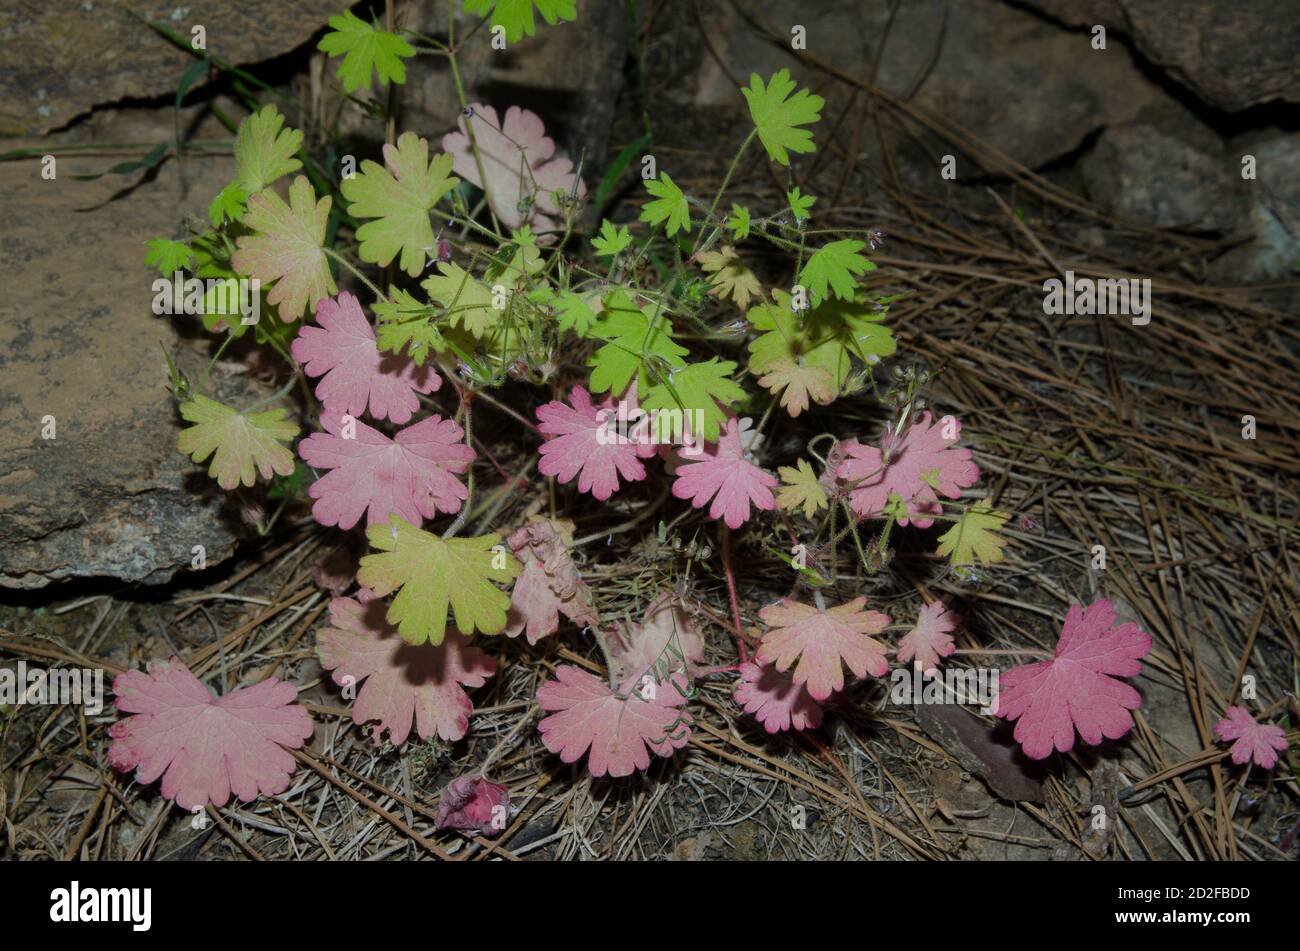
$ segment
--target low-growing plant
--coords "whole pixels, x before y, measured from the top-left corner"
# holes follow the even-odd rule
[[[857,578],[891,571],[899,538],[926,545],[955,583],[972,583],[1004,557],[1006,515],[991,505],[959,420],[930,404],[931,373],[899,352],[886,291],[869,256],[884,238],[875,228],[818,229],[819,197],[802,192],[792,163],[815,152],[824,101],[781,70],[737,90],[752,123],[713,190],[698,192],[649,146],[619,156],[595,191],[603,204],[629,169],[640,168],[646,197],[634,221],[594,216],[580,168],[558,154],[538,115],[514,105],[470,102],[463,89],[454,16],[444,38],[385,30],[350,13],[333,18],[319,48],[336,59],[340,86],[390,131],[381,154],[348,174],[320,165],[274,105],[256,106],[237,128],[234,177],[213,199],[203,232],[150,242],[148,259],[163,275],[260,282],[257,318],[206,291],[203,325],[221,339],[212,362],[251,327],[256,343],[282,360],[292,376],[273,408],[227,406],[168,362],[183,428],[178,446],[231,493],[267,480],[281,509],[304,494],[318,523],[346,532],[364,523],[369,552],[360,559],[355,595],[334,597],[318,656],[375,739],[455,742],[469,730],[472,690],[494,675],[493,637],[591,637],[604,660],[604,675],[564,662],[536,693],[541,741],[567,763],[585,758],[592,775],[625,776],[685,746],[694,725],[695,684],[705,677],[733,679],[735,703],[771,732],[815,729],[846,679],[886,677],[893,662],[931,672],[956,653],[957,616],[939,599],[883,614],[854,592],[839,567],[851,557]],[[114,727],[113,762],[149,781],[167,773],[162,792],[188,809],[283,790],[311,721],[272,680],[215,699],[175,660],[147,675],[125,674],[116,687],[126,719]],[[1120,678],[1137,676],[1152,641],[1105,602],[1071,608],[1053,658],[1005,672],[997,710],[1032,759],[1126,734],[1141,696]],[[606,505],[643,480],[653,489],[616,531],[641,531],[665,543],[689,519],[713,523],[690,543],[717,557],[729,600],[721,611],[682,591],[665,591],[647,606],[598,599],[584,578],[581,547],[608,534],[574,540],[573,503],[583,493]],[[487,530],[529,470],[484,492],[476,412],[487,402],[537,445],[537,477],[552,480],[550,516],[533,515],[506,534]],[[461,111],[457,127],[434,141],[387,122],[414,56],[444,58]],[[464,6],[510,44],[577,15],[571,0],[470,0]],[[789,582],[790,595],[758,612],[761,628],[744,623],[732,560],[740,544]],[[852,403],[886,420],[878,432],[845,429],[818,434],[792,455],[778,434],[813,408]],[[727,191],[739,167],[757,152],[790,187],[781,206],[745,205]],[[456,827],[491,831],[502,788],[463,781],[447,811]],[[1239,712],[1219,732],[1263,765],[1279,739]],[[179,748],[169,739],[204,727],[240,746],[238,757]],[[702,630],[712,624],[735,639],[735,663],[708,666]],[[551,396],[529,417],[519,404],[521,384]],[[691,504],[654,529],[668,496]],[[300,417],[314,430],[296,443]]]

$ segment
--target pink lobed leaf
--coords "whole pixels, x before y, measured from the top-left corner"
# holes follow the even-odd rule
[[[1239,706],[1229,706],[1225,711],[1225,716],[1214,725],[1214,733],[1224,742],[1234,741],[1230,750],[1232,761],[1239,765],[1252,761],[1263,769],[1271,769],[1276,765],[1279,753],[1287,749],[1290,744],[1281,726],[1258,723],[1246,708]]]
[[[332,470],[311,485],[308,493],[316,501],[312,514],[319,523],[349,530],[367,513],[367,524],[385,522],[395,513],[416,527],[425,518],[458,511],[468,492],[457,476],[464,473],[477,454],[462,442],[464,433],[454,421],[433,415],[398,432],[393,439],[359,420],[352,420],[353,439],[343,438],[347,431],[342,415],[327,413],[320,418],[323,429],[300,442],[297,452],[311,467]]]
[[[942,602],[936,601],[922,607],[915,626],[899,640],[897,659],[900,663],[917,662],[924,673],[937,669],[940,658],[950,656],[957,649],[950,632],[956,628],[957,617],[947,610]]]
[[[787,599],[764,608],[758,613],[763,622],[772,628],[763,637],[755,659],[760,663],[773,663],[778,671],[785,672],[797,660],[792,679],[796,685],[806,685],[811,698],[821,701],[843,688],[842,663],[858,677],[884,675],[889,669],[883,645],[868,635],[879,634],[891,622],[889,616],[873,611],[864,611],[865,598],[859,597],[845,604],[824,611]]]
[[[619,477],[626,481],[641,481],[647,476],[644,467],[639,460],[636,444],[617,440],[608,421],[614,410],[612,400],[608,398],[595,405],[585,387],[577,385],[570,390],[569,405],[553,400],[536,410],[540,432],[549,438],[539,448],[542,459],[537,467],[542,474],[554,476],[562,483],[569,483],[577,475],[579,492],[590,492],[597,500],[606,501],[619,487]]]
[[[823,708],[808,692],[805,685],[796,685],[791,674],[778,671],[773,664],[744,663],[739,667],[740,678],[733,692],[734,699],[747,712],[755,716],[770,735],[789,729],[801,730],[819,727],[822,720]]]
[[[648,767],[651,753],[666,757],[687,744],[694,720],[685,709],[686,680],[675,674],[669,682],[650,685],[651,690],[638,690],[625,697],[614,694],[606,682],[579,668],[562,664],[555,669],[556,679],[545,682],[536,693],[539,706],[551,714],[540,721],[538,728],[545,746],[567,763],[573,763],[589,751],[588,768],[593,776],[625,776]]]
[[[856,484],[850,494],[850,505],[861,518],[873,518],[884,514],[890,495],[897,494],[906,502],[909,515],[898,522],[902,526],[912,524],[919,528],[929,528],[933,523],[933,516],[943,511],[937,497],[958,498],[961,489],[973,485],[979,478],[979,468],[971,459],[971,450],[951,448],[960,437],[960,424],[953,420],[952,439],[944,439],[944,420],[931,424],[931,413],[925,412],[901,437],[886,429],[880,448],[851,441],[842,444],[847,457],[836,470],[836,477]]]
[[[318,633],[318,651],[323,668],[332,671],[335,684],[355,689],[361,683],[351,714],[357,725],[375,721],[371,735],[377,744],[386,729],[394,745],[403,745],[413,725],[422,740],[436,736],[447,741],[458,740],[466,734],[472,703],[463,687],[480,687],[496,672],[495,662],[484,652],[472,646],[460,632],[449,628],[441,644],[410,645],[400,638],[395,627],[386,622],[384,602],[376,599],[363,604],[351,598],[334,598],[329,605],[331,626]]]
[[[419,407],[418,393],[431,393],[440,388],[441,378],[431,366],[418,366],[408,357],[378,351],[374,332],[354,295],[344,291],[336,298],[323,298],[316,303],[316,318],[319,328],[304,324],[292,346],[291,353],[310,376],[321,377],[314,390],[327,412],[346,413],[358,418],[369,407],[370,415],[377,419],[387,418],[397,424],[405,424]]]
[[[742,442],[739,419],[730,416],[716,443],[706,443],[699,458],[680,454],[675,469],[676,478],[672,488],[673,495],[680,499],[690,499],[694,508],[703,508],[712,499],[708,514],[711,519],[723,519],[729,528],[737,529],[749,518],[751,505],[760,510],[771,511],[777,506],[771,489],[780,483],[778,479],[750,461]],[[696,458],[700,461],[685,461]]]
[[[567,195],[572,193],[576,178],[571,161],[565,158],[554,158],[555,144],[546,134],[541,118],[531,111],[515,106],[508,107],[502,122],[494,108],[476,103],[470,106],[471,116],[462,115],[458,121],[459,131],[444,135],[442,149],[453,156],[453,169],[456,174],[486,191],[497,218],[508,228],[517,228],[526,223],[539,232],[557,229],[561,211],[553,196],[557,190]],[[577,180],[577,198],[585,197],[585,184]],[[467,124],[474,132],[474,142],[469,139]],[[478,147],[478,159],[474,153],[474,144]]]
[[[1000,674],[996,711],[999,717],[1017,721],[1014,736],[1030,759],[1045,759],[1055,749],[1065,753],[1073,748],[1076,728],[1086,744],[1093,745],[1125,735],[1134,725],[1130,711],[1141,706],[1141,696],[1134,687],[1113,678],[1137,676],[1142,670],[1141,660],[1151,649],[1151,637],[1131,622],[1115,626],[1115,611],[1110,601],[1102,598],[1085,609],[1076,603],[1070,607],[1052,660],[1023,665]]]
[[[113,688],[117,710],[131,715],[110,726],[109,764],[122,771],[136,769],[136,781],[146,785],[163,776],[161,794],[191,812],[208,804],[223,807],[233,793],[247,803],[262,795],[275,795],[287,789],[296,761],[283,747],[300,748],[315,728],[306,709],[294,702],[298,693],[292,684],[272,678],[218,697],[197,679],[178,657],[151,666],[148,672],[128,671],[114,678]]]

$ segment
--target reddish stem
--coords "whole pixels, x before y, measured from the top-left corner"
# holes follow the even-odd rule
[[[748,663],[747,647],[742,634],[743,626],[741,621],[735,582],[731,564],[730,549],[730,529],[724,523],[721,527],[722,535],[722,558],[737,639],[739,657],[741,663]]]

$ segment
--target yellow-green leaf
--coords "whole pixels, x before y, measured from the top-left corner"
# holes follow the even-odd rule
[[[439,273],[424,280],[421,285],[432,299],[436,300],[447,309],[448,319],[453,326],[459,324],[476,337],[482,337],[501,321],[504,310],[494,307],[494,291],[454,263],[444,262],[439,265]]]
[[[234,183],[248,195],[253,195],[280,178],[301,168],[301,162],[294,157],[302,145],[303,133],[295,129],[283,129],[285,118],[269,103],[259,112],[249,115],[240,124],[235,145],[236,171]]]
[[[236,272],[259,279],[264,284],[276,283],[267,296],[268,303],[277,305],[282,321],[291,322],[322,298],[333,294],[336,288],[323,247],[331,200],[328,195],[318,202],[307,178],[299,175],[291,185],[288,205],[271,189],[250,197],[243,223],[257,233],[239,238],[231,262]]]
[[[353,92],[360,88],[369,89],[372,72],[377,74],[380,84],[386,86],[390,82],[404,85],[406,76],[405,65],[402,60],[415,55],[415,50],[400,36],[381,30],[362,20],[348,10],[341,15],[331,16],[328,21],[331,28],[319,41],[317,48],[332,57],[345,56],[338,68],[338,74],[346,92]]]
[[[815,150],[811,132],[797,127],[818,122],[824,99],[804,89],[796,90],[796,83],[790,76],[788,69],[781,69],[770,77],[766,86],[757,74],[751,74],[749,87],[742,87],[741,92],[745,97],[760,140],[769,155],[774,161],[786,166],[790,164],[787,152],[808,153]]]
[[[379,551],[361,558],[358,580],[380,597],[398,591],[386,614],[389,622],[397,625],[400,637],[412,644],[443,643],[450,608],[457,628],[467,636],[476,630],[491,634],[503,630],[511,598],[491,582],[507,583],[517,576],[522,567],[503,545],[498,535],[445,539],[416,527],[393,514],[390,522],[371,525],[366,532],[371,547]]]
[[[666,173],[661,172],[658,180],[646,180],[645,187],[655,199],[644,204],[639,219],[651,224],[664,224],[665,233],[670,236],[680,230],[690,233],[691,227],[689,204],[684,194]]]
[[[360,175],[342,182],[341,191],[349,203],[348,212],[357,218],[377,219],[360,225],[355,235],[360,243],[359,255],[363,261],[386,266],[401,252],[399,266],[411,277],[419,276],[425,265],[427,251],[433,249],[435,240],[428,211],[460,182],[450,174],[454,157],[444,152],[429,160],[429,142],[411,132],[404,132],[394,145],[384,145],[384,166],[368,159],[362,163]]]
[[[965,512],[953,527],[940,537],[937,553],[948,558],[954,567],[971,566],[978,561],[987,564],[1003,560],[1003,548],[1007,541],[997,533],[1010,516],[991,509],[987,501],[980,501]]]
[[[736,367],[735,363],[712,358],[708,361],[692,363],[669,371],[665,378],[651,382],[642,401],[642,408],[646,410],[675,410],[690,411],[692,432],[702,432],[707,441],[716,441],[728,415],[724,409],[746,398],[745,390],[729,378]],[[697,419],[702,422],[702,430],[694,424]]]
[[[762,297],[762,287],[756,275],[745,266],[733,246],[724,245],[717,251],[702,252],[697,257],[703,270],[712,275],[710,279],[710,294],[722,298],[730,298],[742,312],[747,310],[752,297]]]
[[[784,485],[777,490],[777,503],[783,510],[792,511],[802,506],[805,517],[812,518],[819,510],[828,506],[828,497],[811,466],[805,459],[798,459],[797,468],[779,467],[778,473]]]
[[[283,443],[290,442],[299,432],[298,426],[286,418],[286,410],[278,409],[256,413],[243,413],[200,395],[195,395],[193,399],[180,405],[180,413],[185,420],[195,424],[179,433],[178,448],[198,463],[213,455],[209,473],[223,489],[230,490],[241,484],[250,487],[255,483],[255,472],[269,480],[273,475],[290,476],[295,467],[293,455]]]

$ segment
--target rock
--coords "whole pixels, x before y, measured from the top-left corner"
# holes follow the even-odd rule
[[[1090,50],[1087,37],[1066,31],[1040,17],[997,0],[918,0],[898,5],[891,22],[891,4],[860,0],[811,5],[799,0],[777,0],[763,5],[762,23],[786,36],[795,24],[805,27],[808,53],[850,76],[869,79],[869,67],[879,57],[876,86],[951,120],[1024,165],[1034,169],[1072,152],[1097,128],[1135,118],[1141,109],[1163,96],[1122,50],[1100,53]],[[824,72],[804,66],[762,32],[725,7],[717,9],[713,43],[729,66],[766,75],[781,67],[790,67],[805,84],[837,90]],[[696,86],[696,105],[743,105],[735,87],[712,55],[703,55]]]
[[[1256,161],[1256,180],[1244,182],[1249,194],[1248,230],[1254,234],[1254,242],[1235,249],[1216,262],[1216,272],[1222,280],[1256,282],[1293,277],[1300,268],[1300,133],[1274,137],[1242,148],[1243,153],[1253,155]]]
[[[1217,108],[1232,112],[1274,100],[1300,101],[1300,20],[1294,0],[1237,0],[1229,6],[1218,0],[1017,0],[1070,26],[1088,28],[1101,23],[1112,33],[1130,37],[1144,58]]]
[[[1144,123],[1131,123],[1107,128],[1081,163],[1081,172],[1090,197],[1107,212],[1119,218],[1158,227],[1227,234],[1237,230],[1244,221],[1246,208],[1238,161],[1222,152],[1210,153],[1157,126]]]
[[[5,292],[0,297],[0,557],[0,587],[37,588],[61,579],[106,576],[127,581],[162,582],[191,564],[193,545],[203,545],[208,566],[231,554],[236,532],[207,473],[177,452],[178,417],[168,393],[160,341],[197,375],[203,370],[203,355],[177,322],[197,317],[155,317],[151,310],[153,271],[142,263],[146,238],[177,236],[184,211],[199,212],[234,168],[230,158],[188,159],[186,171],[191,190],[183,195],[176,162],[165,163],[156,178],[110,200],[131,181],[112,175],[90,182],[74,181],[71,174],[103,170],[107,158],[59,158],[55,180],[42,180],[38,161],[0,163],[0,202],[5,222],[0,247],[5,266]],[[263,394],[238,377],[215,395],[252,401]],[[54,439],[41,438],[51,420]]]
[[[0,61],[0,136],[41,134],[60,127],[99,104],[124,99],[173,95],[195,58],[181,50],[130,13],[134,11],[188,38],[194,25],[205,27],[207,50],[213,56],[236,65],[273,58],[304,44],[347,4],[334,0],[242,0],[238,4],[213,0],[188,0],[187,4],[125,0],[66,0],[50,3],[7,4],[0,16],[0,34],[4,39],[5,56]]]

